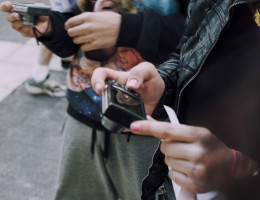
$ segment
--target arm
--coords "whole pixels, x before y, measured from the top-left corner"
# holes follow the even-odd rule
[[[153,112],[152,117],[158,120],[165,120],[167,117],[165,110],[163,106],[163,105],[167,105],[173,108],[174,108],[175,98],[176,98],[177,82],[178,76],[177,71],[179,64],[179,54],[175,53],[177,54],[170,54],[171,58],[162,64],[158,66],[158,72],[163,80],[165,85],[165,88],[163,93],[154,111]]]
[[[155,121],[148,116],[148,120],[133,122],[130,127],[132,132],[142,135],[150,135],[162,139],[160,150],[165,156],[165,163],[171,168],[168,176],[183,188],[195,194],[216,190],[224,191],[240,184],[244,185],[243,182],[250,183],[246,180],[260,180],[256,177],[259,173],[259,169],[258,164],[247,156],[247,155],[229,148],[208,129],[201,127],[190,126],[182,124]]]
[[[83,51],[88,51],[113,47],[116,46],[122,46],[135,48],[141,53],[142,57],[148,61],[151,61],[155,63],[160,63],[168,58],[169,53],[174,52],[181,36],[185,18],[183,14],[176,14],[165,16],[150,12],[135,14],[126,13],[122,12],[121,14],[106,11],[108,12],[86,12],[71,18],[65,23],[65,27],[71,37],[72,37],[75,44],[80,44]]]
[[[61,57],[68,57],[74,54],[78,51],[79,47],[79,45],[75,44],[72,39],[68,34],[64,27],[64,24],[71,16],[72,18],[72,14],[68,14],[55,12],[51,17],[51,23],[53,28],[52,35],[50,36],[46,36],[38,37],[38,40],[41,42],[49,49],[54,53]]]
[[[117,42],[117,46],[125,46],[134,48],[141,53],[142,57],[146,60],[150,62],[157,63],[161,63],[169,58],[169,54],[172,52],[175,52],[184,27],[185,15],[180,13],[170,15],[166,16],[162,15],[152,12],[147,12],[135,14],[121,12],[121,20],[122,20],[119,34]]]

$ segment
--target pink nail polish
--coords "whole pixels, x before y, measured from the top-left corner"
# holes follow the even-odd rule
[[[133,123],[130,125],[130,129],[134,132],[139,132],[141,127],[140,125],[136,123]]]
[[[136,87],[138,83],[139,82],[135,79],[131,79],[127,85],[129,87]]]
[[[98,91],[101,89],[101,84],[100,83],[96,83],[95,86],[95,90]]]

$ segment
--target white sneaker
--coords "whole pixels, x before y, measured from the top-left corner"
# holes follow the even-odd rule
[[[35,81],[31,78],[27,80],[25,84],[25,88],[27,92],[34,95],[41,94],[47,94],[52,97],[64,97],[66,94],[66,86],[59,83],[58,83],[48,75],[46,79],[45,80],[41,82],[37,82]]]

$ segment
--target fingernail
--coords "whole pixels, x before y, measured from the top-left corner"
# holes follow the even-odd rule
[[[140,124],[136,123],[133,123],[130,125],[130,129],[134,132],[139,132],[141,127]]]
[[[95,89],[96,91],[100,91],[101,89],[101,84],[100,83],[96,83],[95,85]]]
[[[135,79],[131,79],[128,83],[127,86],[130,87],[136,87],[138,83],[139,82]]]

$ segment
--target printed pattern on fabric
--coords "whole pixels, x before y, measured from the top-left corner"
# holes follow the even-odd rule
[[[97,95],[91,87],[91,77],[95,69],[99,67],[105,67],[113,69],[119,71],[127,71],[144,60],[142,58],[138,52],[131,48],[119,47],[117,51],[109,60],[105,62],[101,62],[93,60],[87,59],[81,50],[75,57],[72,64],[74,66],[68,71],[67,78],[67,82],[68,86],[67,97],[70,105],[78,112],[88,117],[93,120],[100,121],[101,117],[101,97]]]
[[[105,67],[121,71],[125,71],[133,67],[143,61],[139,53],[135,50],[130,48],[126,48],[120,47],[114,55],[106,62],[100,62],[86,58],[83,52],[79,51],[75,57],[72,64],[72,68],[68,70],[67,82],[68,86],[67,94],[67,98],[71,107],[75,109],[79,113],[93,120],[100,121],[101,117],[101,98],[95,93],[91,87],[91,77],[94,70],[98,67]],[[153,11],[162,14],[166,15],[176,13],[180,11],[180,6],[178,0],[119,0],[122,7],[128,8],[122,10],[130,12],[143,11]],[[69,0],[71,7],[79,6],[81,11],[86,11],[91,1],[87,0]],[[134,5],[135,9],[130,6],[129,1]]]

